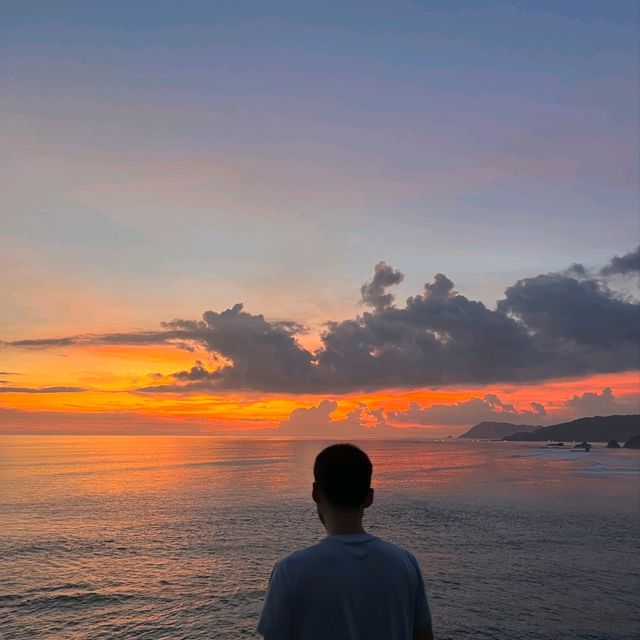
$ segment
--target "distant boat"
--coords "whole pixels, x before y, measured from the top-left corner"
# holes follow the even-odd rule
[[[590,444],[584,441],[583,442],[578,444],[574,445],[573,449],[576,450],[584,450],[585,452],[589,452],[591,448]]]
[[[551,448],[564,447],[564,442],[557,442],[555,443],[549,443],[544,447],[547,448]]]

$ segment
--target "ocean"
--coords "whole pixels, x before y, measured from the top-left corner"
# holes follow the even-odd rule
[[[324,533],[310,496],[312,459],[327,441],[211,437],[121,436],[72,437],[0,436],[0,636],[3,640],[200,639],[256,638],[255,627],[272,565],[280,556],[320,540]],[[640,638],[640,452],[595,446],[590,453],[541,449],[539,443],[448,441],[361,441],[374,464],[375,499],[364,520],[368,531],[411,549],[423,567],[437,639],[505,639],[628,640]]]

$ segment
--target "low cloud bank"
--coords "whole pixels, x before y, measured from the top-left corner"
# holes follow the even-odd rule
[[[640,414],[640,400],[636,397],[618,399],[611,388],[606,387],[599,392],[586,392],[560,401],[548,402],[533,402],[527,407],[519,409],[494,394],[470,398],[462,402],[424,406],[411,402],[405,411],[388,411],[383,407],[373,408],[362,402],[342,417],[337,417],[339,402],[334,399],[326,399],[313,406],[296,408],[278,426],[269,420],[259,421],[241,421],[213,420],[195,416],[155,416],[143,413],[127,412],[104,412],[36,411],[0,408],[0,433],[11,434],[93,433],[118,434],[242,434],[256,436],[291,436],[329,438],[336,440],[363,438],[426,438],[460,434],[475,424],[484,421],[509,422],[515,424],[555,424],[591,415]]]
[[[594,392],[586,392],[581,395],[575,395],[566,401],[563,406],[575,413],[577,417],[601,415],[599,416],[631,413],[640,413],[640,400],[636,398],[630,401],[622,402],[615,398],[611,388],[605,387],[600,393]]]
[[[171,373],[169,382],[135,390],[142,393],[180,393],[244,389],[270,392],[335,394],[390,388],[414,388],[455,384],[528,383],[563,377],[615,372],[636,369],[640,360],[638,328],[640,324],[640,304],[612,290],[606,277],[638,271],[638,249],[620,257],[616,256],[594,277],[582,265],[574,265],[567,271],[522,279],[507,289],[494,310],[457,292],[448,276],[439,273],[426,283],[422,292],[407,299],[404,306],[395,306],[395,296],[387,290],[402,281],[404,274],[383,262],[376,264],[372,280],[362,285],[360,303],[368,308],[360,316],[340,322],[327,322],[321,337],[321,345],[314,353],[302,347],[296,337],[305,329],[297,322],[273,322],[245,311],[241,303],[221,312],[206,311],[200,320],[177,319],[162,324],[162,330],[125,333],[91,334],[59,338],[43,338],[5,342],[4,346],[40,349],[82,344],[106,344],[131,345],[172,344],[186,350],[205,350],[215,364],[210,371],[198,360],[190,370]],[[479,409],[489,413],[496,408],[485,396]],[[532,416],[539,410],[531,406]]]
[[[495,393],[452,404],[435,404],[424,408],[413,401],[405,411],[387,411],[382,407],[373,410],[363,403],[340,420],[331,416],[339,408],[336,400],[324,400],[315,406],[295,409],[274,434],[283,435],[330,437],[337,439],[352,437],[426,437],[452,432],[461,432],[480,422],[487,421],[542,425],[553,424],[589,416],[640,413],[640,401],[636,398],[622,401],[615,398],[611,388],[607,387],[600,392],[586,392],[558,403],[531,402],[528,408],[518,409],[512,404],[504,402]],[[547,412],[548,407],[553,413]]]
[[[543,405],[537,402],[531,403],[530,409],[518,410],[511,404],[505,403],[495,394],[488,394],[481,398],[476,397],[468,400],[450,405],[436,404],[426,408],[422,408],[416,403],[411,403],[405,412],[391,412],[387,415],[392,422],[431,425],[471,425],[478,422],[488,421],[523,422],[544,418],[547,413]]]
[[[316,406],[308,408],[297,408],[292,412],[287,420],[283,421],[277,431],[278,435],[315,436],[331,437],[339,439],[349,437],[361,437],[368,434],[378,436],[389,435],[399,430],[389,427],[386,423],[383,409],[372,410],[364,404],[360,404],[357,408],[348,413],[346,417],[341,419],[332,419],[331,415],[338,407],[338,403],[333,400],[324,400]]]

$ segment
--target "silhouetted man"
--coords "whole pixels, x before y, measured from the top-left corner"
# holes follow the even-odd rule
[[[431,618],[422,576],[416,560],[408,551],[365,532],[362,525],[364,510],[372,504],[374,492],[371,486],[372,465],[367,455],[355,445],[337,444],[325,448],[315,459],[312,496],[328,536],[320,542],[281,559],[273,568],[258,630],[268,640],[433,640]]]

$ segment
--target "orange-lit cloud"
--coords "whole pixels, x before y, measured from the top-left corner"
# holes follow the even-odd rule
[[[359,420],[362,426],[372,426],[371,412],[381,411],[384,419],[398,427],[426,426],[427,433],[438,435],[461,432],[475,421],[468,415],[458,423],[454,420],[425,424],[397,421],[397,415],[407,412],[413,404],[425,410],[438,405],[453,406],[490,395],[497,395],[503,404],[513,405],[514,412],[520,413],[531,409],[531,403],[539,403],[545,408],[546,416],[505,414],[504,421],[512,422],[544,424],[580,417],[580,413],[566,403],[585,394],[602,394],[603,389],[611,389],[616,401],[633,413],[639,409],[638,372],[629,372],[523,386],[456,387],[439,390],[388,390],[365,394],[350,394],[342,396],[294,395],[248,393],[208,394],[174,394],[147,396],[118,391],[87,391],[80,393],[53,393],[41,394],[9,393],[1,394],[0,431],[9,433],[19,424],[23,430],[29,426],[40,431],[58,432],[73,426],[72,432],[96,433],[111,429],[121,433],[258,433],[277,434],[279,425],[286,422],[297,409],[318,407],[323,401],[333,402],[329,420],[334,422]]]
[[[415,427],[452,430],[484,418],[548,423],[594,412],[634,412],[639,407],[636,326],[640,305],[630,297],[613,292],[606,278],[575,264],[569,272],[545,274],[517,281],[493,310],[456,292],[452,281],[440,272],[401,307],[387,289],[403,281],[403,273],[379,261],[372,279],[360,288],[363,314],[340,322],[329,322],[320,336],[306,334],[302,324],[288,320],[270,320],[237,304],[223,311],[205,311],[199,320],[176,319],[162,323],[158,329],[87,333],[6,340],[1,345],[7,379],[0,381],[1,399],[6,429],[23,418],[39,423],[54,416],[86,415],[88,430],[98,414],[108,416],[110,425],[129,423],[133,429],[183,421],[186,429],[228,432],[279,428],[291,432],[304,416],[330,428],[339,425],[350,428]],[[598,272],[614,276],[639,269],[637,250],[614,259]],[[321,345],[315,351],[304,347],[315,340]]]

